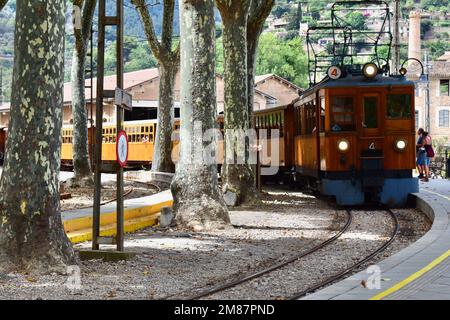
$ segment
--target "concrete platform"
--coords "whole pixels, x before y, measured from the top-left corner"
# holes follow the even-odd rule
[[[420,182],[420,192],[412,195],[415,199],[417,208],[427,214],[433,222],[432,228],[417,242],[377,264],[381,271],[379,288],[364,288],[361,284],[362,280],[369,282],[374,277],[365,270],[337,283],[305,297],[301,300],[431,300],[450,300],[450,180],[431,180],[427,183]]]
[[[149,196],[136,199],[124,200],[125,232],[133,232],[157,224],[160,211],[164,207],[172,205],[172,196],[170,190]],[[65,231],[72,243],[77,243],[92,240],[92,219],[93,215],[92,208],[63,211],[62,216]],[[113,202],[101,207],[100,232],[100,236],[112,236],[116,234],[116,202]]]

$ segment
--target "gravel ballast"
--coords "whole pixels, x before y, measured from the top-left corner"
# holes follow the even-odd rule
[[[125,248],[138,254],[133,260],[114,263],[106,263],[98,260],[82,261],[80,268],[80,286],[75,285],[77,278],[54,274],[40,277],[33,277],[22,274],[0,275],[0,299],[169,299],[186,298],[203,289],[267,267],[276,262],[282,261],[295,253],[306,251],[333,236],[346,222],[346,211],[331,207],[323,201],[304,193],[273,190],[263,197],[263,204],[230,212],[231,222],[237,227],[208,232],[195,233],[179,229],[166,230],[151,228],[126,236]],[[354,210],[353,222],[347,232],[335,243],[331,244],[312,256],[306,257],[284,268],[235,288],[211,295],[207,299],[281,299],[304,288],[323,278],[343,269],[368,253],[387,239],[393,227],[389,214],[380,210],[368,211]],[[395,210],[400,222],[400,235],[383,255],[378,255],[377,260],[392,254],[420,238],[428,229],[429,224],[423,214],[413,209]],[[81,249],[90,248],[90,243],[84,243],[74,247]]]

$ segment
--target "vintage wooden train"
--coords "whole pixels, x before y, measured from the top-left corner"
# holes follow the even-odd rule
[[[296,184],[308,184],[323,194],[335,197],[338,204],[347,205],[363,204],[370,200],[393,206],[400,206],[406,204],[408,193],[418,192],[418,180],[411,175],[415,166],[416,145],[415,140],[414,83],[408,81],[402,76],[380,76],[376,67],[372,65],[374,76],[362,74],[352,75],[333,80],[329,78],[303,92],[299,97],[289,105],[284,107],[255,113],[257,128],[280,128],[283,145],[280,149],[281,166],[280,173],[292,174]],[[274,127],[267,118],[281,112],[281,124]]]
[[[255,129],[279,129],[279,137],[267,136],[271,140],[276,139],[279,145],[276,163],[272,163],[271,150],[263,150],[260,160],[262,166],[278,166],[276,177],[298,185],[308,184],[325,195],[336,197],[337,204],[348,205],[363,204],[372,199],[385,204],[396,206],[405,204],[409,193],[418,191],[418,180],[412,176],[412,171],[415,167],[415,139],[414,84],[401,76],[385,76],[377,75],[370,77],[361,73],[357,75],[350,75],[333,80],[328,78],[300,94],[298,98],[288,105],[254,112],[253,117]],[[129,166],[151,166],[157,121],[152,120],[126,122],[124,127],[129,137]],[[115,146],[116,133],[114,124],[104,124],[103,131],[102,158],[105,163],[114,163],[116,159]],[[62,133],[62,165],[70,165],[72,160],[72,126],[64,126]],[[223,140],[218,143],[217,161],[219,165],[223,162]],[[223,132],[223,116],[218,116],[218,126]],[[174,160],[178,157],[177,147],[178,142],[174,141]],[[2,144],[0,149],[4,150],[5,134],[0,136]],[[175,133],[179,128],[179,120],[175,120]],[[92,141],[93,132],[89,130],[89,140]],[[267,148],[272,144],[261,144]]]

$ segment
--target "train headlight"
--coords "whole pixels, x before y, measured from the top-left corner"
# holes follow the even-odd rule
[[[337,146],[339,151],[342,152],[347,152],[349,149],[350,144],[349,144],[348,140],[344,139],[342,139],[338,141]]]
[[[397,151],[401,152],[405,150],[407,145],[407,141],[403,139],[399,139],[395,141],[394,147]]]
[[[373,63],[368,63],[363,66],[363,73],[365,77],[369,78],[373,78],[377,75],[379,70],[378,69],[377,65]]]

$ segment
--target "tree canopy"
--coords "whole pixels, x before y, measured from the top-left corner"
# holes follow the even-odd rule
[[[301,87],[306,87],[308,82],[307,79],[307,58],[303,46],[303,42],[299,36],[287,41],[280,38],[275,33],[263,33],[261,36],[257,54],[256,69],[256,75],[260,75],[273,73],[284,78]],[[221,74],[223,73],[223,51],[222,38],[218,38],[216,44],[216,71]]]
[[[286,79],[301,87],[307,87],[307,58],[303,48],[303,42],[299,36],[287,41],[280,40],[274,33],[264,33],[261,37],[258,49],[256,68],[256,74],[259,75],[273,73]]]

